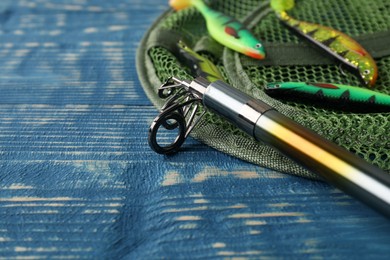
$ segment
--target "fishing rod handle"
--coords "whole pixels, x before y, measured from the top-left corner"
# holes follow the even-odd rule
[[[297,123],[288,117],[282,114],[264,102],[253,98],[221,81],[217,81],[207,85],[207,88],[203,91],[203,105],[209,109],[224,117],[257,140],[273,147],[280,152],[318,175],[341,190],[351,195],[387,216],[390,217],[390,175],[379,168],[367,162],[363,159],[341,147],[327,140],[313,131]],[[199,81],[203,86],[206,82]]]

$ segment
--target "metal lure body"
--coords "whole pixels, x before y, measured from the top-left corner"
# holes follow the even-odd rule
[[[256,39],[254,35],[241,23],[234,18],[217,11],[209,7],[201,0],[170,0],[170,5],[176,10],[178,10],[193,6],[202,14],[206,21],[208,31],[212,38],[221,44],[231,49],[248,56],[257,59],[265,59],[265,51],[263,46],[260,41]]]
[[[271,96],[284,98],[296,101],[305,101],[314,102],[323,106],[343,108],[352,111],[379,112],[390,112],[390,96],[382,93],[363,88],[338,84],[320,83],[288,82],[282,82],[278,83],[270,83],[265,86],[265,92]]]
[[[190,48],[183,42],[179,41],[177,45],[178,49],[177,58],[185,65],[190,68],[193,76],[200,76],[207,79],[208,81],[213,82],[217,80],[224,80],[220,72],[216,66],[212,62],[206,58],[200,55]]]
[[[371,56],[362,46],[349,36],[332,28],[318,24],[297,20],[288,15],[286,11],[275,11],[279,19],[290,28],[301,36],[307,39],[321,48],[333,56],[337,59],[353,69],[355,71],[357,71],[361,79],[366,85],[373,86],[377,78],[378,72],[377,65]]]

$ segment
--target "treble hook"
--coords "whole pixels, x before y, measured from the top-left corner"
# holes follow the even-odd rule
[[[159,96],[165,98],[169,98],[163,106],[159,115],[155,118],[150,127],[149,132],[148,141],[151,148],[156,152],[162,154],[172,154],[177,152],[194,127],[205,113],[205,109],[200,115],[197,115],[200,107],[201,99],[186,90],[184,85],[175,83],[175,78],[171,78],[161,86],[158,91]],[[167,144],[163,142],[159,142],[159,139],[163,141],[168,138],[167,134],[162,134],[161,138],[158,138],[158,133],[161,127],[162,126],[167,130],[173,130],[177,129],[177,135],[174,140],[174,141]],[[172,90],[178,88],[177,92]]]

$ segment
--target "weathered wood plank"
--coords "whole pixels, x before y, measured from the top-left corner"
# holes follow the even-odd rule
[[[0,258],[14,259],[18,257],[34,259],[53,258],[203,258],[376,258],[385,258],[390,253],[390,222],[353,199],[326,184],[279,173],[240,161],[203,145],[192,139],[185,144],[183,152],[170,157],[157,155],[150,150],[147,143],[148,126],[157,113],[145,96],[138,82],[134,62],[137,44],[147,28],[167,6],[166,1],[38,0],[1,0],[0,6]]]

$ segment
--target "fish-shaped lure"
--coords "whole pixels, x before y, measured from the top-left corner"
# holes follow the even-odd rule
[[[288,15],[286,11],[290,9],[294,6],[294,0],[271,0],[271,6],[275,11],[279,19],[286,25],[301,36],[302,36],[318,46],[349,67],[354,71],[357,72],[360,78],[366,85],[373,86],[377,78],[378,72],[377,66],[374,60],[368,52],[357,42],[346,34],[329,27],[317,24],[297,20]]]
[[[382,93],[358,87],[344,85],[340,84],[322,83],[287,82],[276,83],[270,83],[266,85],[265,92],[271,96],[294,101],[308,103],[313,103],[322,107],[342,109],[349,111],[360,112],[390,112],[390,96]]]
[[[207,79],[208,81],[213,82],[217,80],[224,80],[220,72],[216,66],[208,59],[202,56],[194,51],[186,45],[183,41],[179,41],[177,45],[177,52],[176,56],[181,63],[190,68],[191,72],[194,77],[200,76]]]
[[[188,7],[193,6],[202,14],[206,21],[208,31],[212,38],[221,44],[240,53],[256,59],[265,59],[265,52],[264,47],[260,41],[256,39],[254,35],[241,23],[235,19],[229,16],[215,10],[209,7],[201,0],[170,0],[170,5],[176,10],[180,10]]]

